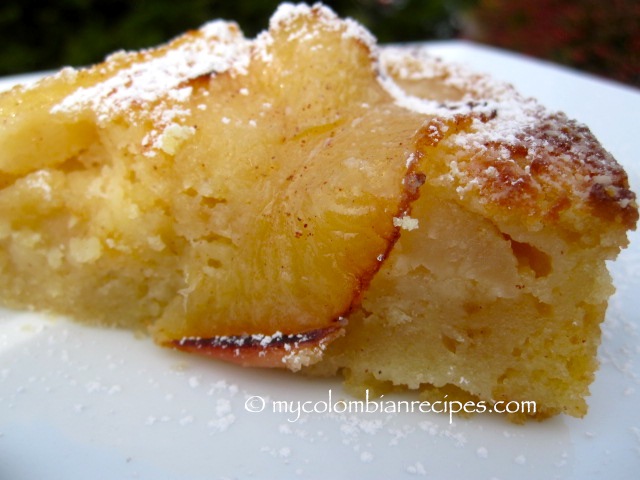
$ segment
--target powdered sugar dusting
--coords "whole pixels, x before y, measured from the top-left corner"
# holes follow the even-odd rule
[[[427,47],[383,47],[381,51],[381,68],[380,82],[398,105],[432,118],[423,129],[434,145],[439,144],[457,154],[447,163],[448,171],[441,175],[440,183],[452,186],[460,198],[475,198],[482,204],[518,206],[527,210],[528,215],[535,217],[553,208],[565,192],[571,192],[573,204],[581,208],[585,205],[607,205],[612,211],[611,216],[621,213],[633,221],[636,197],[627,189],[624,171],[601,146],[585,126],[569,119],[562,113],[549,111],[532,98],[523,97],[510,85],[452,63],[446,63],[430,55]]]
[[[273,60],[270,50],[274,40],[273,32],[284,31],[288,33],[287,42],[311,41],[324,31],[342,32],[342,38],[355,40],[365,45],[372,54],[372,59],[377,59],[377,43],[375,38],[370,32],[357,22],[349,18],[341,19],[329,8],[320,3],[311,6],[304,4],[281,3],[270,19],[269,30],[259,34],[253,43],[253,51],[255,56],[267,64]],[[303,17],[315,20],[311,29],[311,23],[299,22]],[[309,48],[318,48],[316,45]]]
[[[249,42],[243,36],[236,24],[222,21],[214,21],[204,25],[198,30],[176,40],[164,48],[134,53],[117,53],[106,59],[116,65],[114,74],[104,66],[95,67],[97,71],[91,73],[104,75],[105,79],[91,86],[79,88],[51,109],[51,113],[77,113],[88,109],[95,115],[97,124],[102,125],[116,118],[123,118],[134,123],[140,115],[150,116],[156,128],[144,139],[143,144],[171,153],[174,149],[173,139],[176,132],[180,138],[188,132],[175,130],[175,124],[179,123],[191,113],[186,105],[192,93],[191,87],[180,87],[186,81],[203,75],[227,72],[240,75],[245,74],[249,59]],[[163,131],[170,127],[174,129],[168,133],[172,136],[167,145],[167,138],[163,138]]]
[[[275,30],[291,24],[301,17],[307,17],[312,16],[326,28],[327,26],[335,30],[343,30],[343,37],[348,38],[355,39],[365,44],[373,51],[376,47],[377,43],[375,37],[359,23],[349,18],[341,19],[336,15],[334,11],[320,3],[316,3],[311,7],[306,4],[299,4],[283,3],[277,9],[270,19],[270,28]],[[304,29],[293,33],[292,40],[312,33]]]
[[[539,116],[540,107],[534,100],[522,97],[511,85],[471,71],[460,65],[449,62],[445,63],[440,59],[431,55],[427,47],[402,47],[390,46],[379,49],[382,69],[380,77],[381,84],[394,98],[396,103],[408,109],[431,116],[436,116],[446,119],[461,115],[468,115],[473,113],[488,115],[500,108],[501,120],[498,125],[492,125],[482,135],[493,135],[493,140],[511,139],[523,124],[533,124]],[[409,92],[405,81],[422,86],[419,94]]]
[[[453,64],[444,64],[438,59],[429,55],[425,48],[413,49],[397,47],[386,47],[381,50],[381,64],[383,68],[379,78],[381,84],[399,106],[426,115],[425,131],[435,144],[446,138],[460,154],[481,155],[488,150],[488,145],[496,144],[515,145],[522,143],[520,137],[524,131],[531,130],[539,123],[545,111],[535,100],[521,97],[511,86],[471,72]],[[476,191],[489,178],[494,180],[498,172],[492,163],[483,171],[476,169],[472,172],[462,167],[457,160],[453,159],[449,164],[449,172],[443,176],[442,182],[458,184],[457,191],[461,197],[472,190]],[[450,131],[451,125],[455,125],[461,118],[466,118],[470,125],[459,134]],[[512,163],[513,153],[506,146],[497,152],[497,158]],[[433,90],[423,86],[419,93],[410,93],[403,82],[415,82],[420,85],[434,86]],[[538,146],[531,143],[530,148],[534,149]]]
[[[182,82],[205,74],[229,71],[244,73],[248,64],[247,43],[235,24],[221,21],[215,21],[206,24],[186,40],[158,55],[153,52],[140,52],[143,61],[134,63],[92,87],[80,88],[52,109],[52,113],[63,111],[73,111],[89,107],[96,112],[99,120],[105,121],[116,115],[130,112],[132,108],[156,101],[173,91],[173,101],[182,102],[190,95],[188,90],[176,89]],[[117,60],[117,56],[128,55],[120,53],[111,56],[106,60]]]

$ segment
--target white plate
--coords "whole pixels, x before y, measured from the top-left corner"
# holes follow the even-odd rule
[[[456,478],[585,479],[605,476],[612,479],[636,478],[640,463],[640,354],[639,343],[640,239],[632,233],[631,245],[612,267],[618,290],[608,310],[600,356],[602,366],[592,387],[589,415],[581,420],[563,417],[516,427],[500,417],[480,414],[470,419],[455,418],[451,425],[447,416],[433,414],[309,413],[295,420],[295,414],[273,412],[273,401],[325,401],[345,398],[338,380],[311,380],[281,372],[242,369],[158,348],[128,332],[92,329],[60,319],[3,310],[0,323],[0,479],[150,479],[297,478],[340,479],[363,478]],[[464,62],[515,84],[519,90],[588,124],[603,143],[628,170],[635,192],[640,188],[640,165],[638,161],[640,93],[635,90],[507,53],[462,42],[430,43],[433,51],[447,59]],[[262,397],[266,409],[260,413],[248,413],[244,404],[251,397]],[[2,87],[28,78],[20,77],[0,82]]]

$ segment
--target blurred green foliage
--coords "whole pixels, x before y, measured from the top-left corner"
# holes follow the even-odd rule
[[[381,42],[397,42],[460,38],[486,43],[564,64],[634,85],[640,86],[640,0],[428,0],[325,0],[340,16],[355,18],[371,30]],[[157,45],[213,19],[220,18],[237,21],[247,36],[252,37],[267,27],[268,19],[282,0],[48,0],[0,0],[0,76],[58,68],[65,65],[81,66],[101,61],[108,53],[122,49],[130,50]]]
[[[251,37],[266,28],[269,18],[281,0],[140,0],[136,1],[118,0],[60,0],[44,2],[40,0],[1,0],[0,10],[0,75],[52,69],[65,65],[82,66],[100,61],[110,52],[121,49],[135,49],[152,46],[168,40],[186,30],[196,28],[208,20],[219,18],[237,21],[247,36]],[[343,0],[325,2],[340,15],[353,17],[367,26],[381,42],[421,40],[437,38],[451,38],[458,33],[457,21],[459,12],[474,4],[476,0]]]

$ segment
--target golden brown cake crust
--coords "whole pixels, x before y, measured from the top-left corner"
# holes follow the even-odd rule
[[[469,194],[488,209],[518,211],[534,220],[554,223],[569,215],[595,215],[599,221],[626,230],[635,228],[638,215],[635,195],[630,189],[625,171],[599,143],[587,127],[569,119],[562,113],[541,114],[534,124],[524,126],[509,139],[502,138],[469,139],[469,144],[463,147],[466,156],[456,163],[457,170],[450,174],[459,194]],[[480,130],[500,122],[500,108],[488,116],[476,116],[472,121],[467,117],[445,121],[436,120],[423,127],[429,131],[429,143],[422,148],[436,147],[443,139],[459,134],[461,126],[474,130],[474,123],[481,124]]]
[[[478,209],[499,216],[518,214],[527,216],[531,224],[546,222],[557,223],[574,232],[580,232],[588,221],[598,222],[603,229],[613,228],[620,232],[635,228],[638,217],[636,195],[630,190],[626,172],[603,147],[587,127],[562,113],[549,111],[533,99],[523,97],[512,86],[430,56],[425,48],[383,47],[381,58],[386,71],[407,93],[402,100],[404,104],[422,111],[439,110],[439,115],[423,127],[425,141],[420,147],[426,158],[437,148],[449,154],[446,165],[427,161],[425,168],[439,175],[435,182],[450,187],[462,202],[472,204]]]

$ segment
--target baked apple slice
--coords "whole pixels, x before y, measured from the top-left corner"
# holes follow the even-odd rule
[[[270,30],[253,43],[246,75],[221,77],[194,84],[193,103],[195,133],[174,157],[182,166],[182,184],[188,187],[175,199],[177,228],[189,242],[182,261],[188,293],[170,303],[154,329],[157,340],[168,345],[253,365],[296,365],[303,356],[306,362],[320,359],[323,347],[343,331],[339,320],[353,308],[398,235],[392,218],[402,216],[417,193],[420,178],[406,165],[413,152],[413,138],[425,117],[399,108],[378,82],[376,64],[365,33],[336,18],[323,8],[293,10],[273,17]],[[250,341],[256,335],[285,339],[277,344]]]

